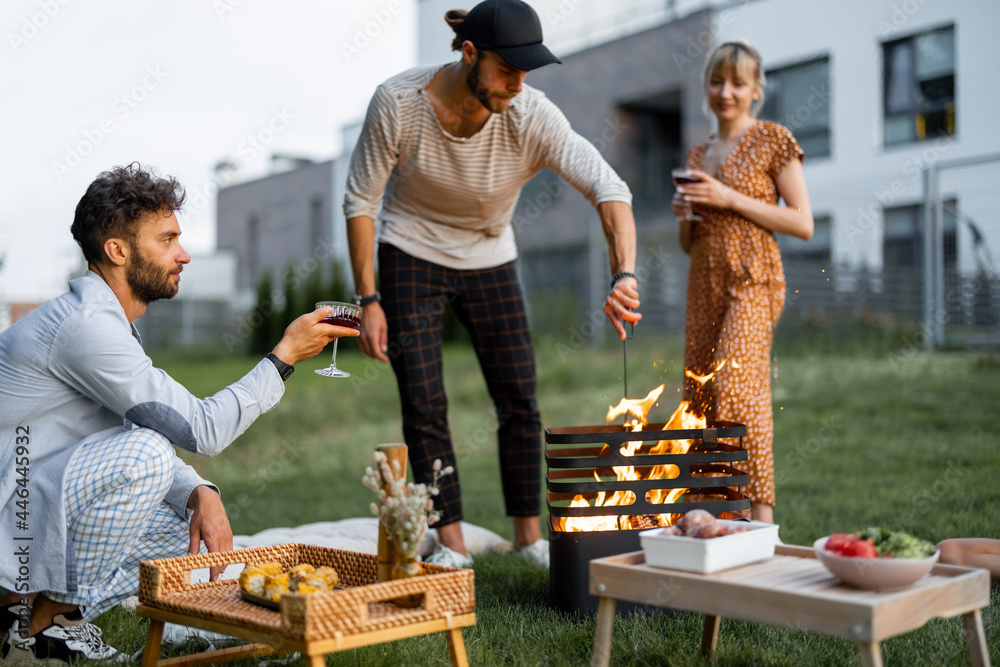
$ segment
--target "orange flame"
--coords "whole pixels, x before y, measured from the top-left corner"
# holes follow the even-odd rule
[[[727,357],[719,362],[711,372],[703,376],[699,376],[689,369],[685,369],[685,376],[695,380],[702,385],[713,378],[715,373],[722,369],[729,360]],[[738,364],[734,361],[730,362],[734,368],[738,368]]]
[[[559,517],[557,530],[567,532],[585,532],[640,528],[637,517],[612,515],[592,517]],[[642,399],[623,398],[617,406],[610,407],[605,420],[610,422],[620,416],[631,414],[634,418],[625,424],[633,431],[641,431],[647,423],[647,415],[665,388],[661,385]],[[647,476],[641,476],[634,466],[616,466],[612,468],[618,481],[649,479],[674,479],[680,474],[677,465],[653,465]],[[690,401],[682,401],[663,428],[667,430],[703,429],[706,424],[705,418],[690,410]],[[635,502],[635,495],[632,491],[616,490],[609,498],[604,491],[599,492],[592,506],[582,494],[576,494],[569,507],[604,507],[630,505]],[[648,450],[647,455],[686,453],[694,443],[691,439],[683,440],[662,440]],[[673,489],[653,489],[648,492],[647,499],[651,504],[672,504],[687,492],[686,488]],[[710,380],[727,363],[725,358],[706,376],[698,376],[689,370],[684,373],[701,384]],[[620,451],[624,456],[635,456],[642,446],[642,441],[628,441],[621,446]],[[656,517],[660,526],[672,524],[672,514],[660,514]],[[599,482],[603,481],[595,469],[594,476]]]

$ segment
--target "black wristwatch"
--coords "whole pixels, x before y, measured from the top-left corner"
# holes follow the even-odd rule
[[[357,294],[353,295],[353,302],[357,305],[364,307],[375,302],[381,302],[380,294],[377,290],[375,293],[366,296],[362,296]]]
[[[282,381],[286,381],[293,373],[294,369],[293,365],[288,364],[272,353],[268,353],[265,358],[273,364],[279,373]]]

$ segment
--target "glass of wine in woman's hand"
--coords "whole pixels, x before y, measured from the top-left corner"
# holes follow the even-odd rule
[[[677,187],[681,187],[687,184],[699,183],[703,181],[694,175],[691,170],[686,168],[674,168],[671,173],[673,184]],[[686,216],[682,219],[686,221],[702,221],[701,217],[694,214],[691,206],[688,204]]]
[[[319,322],[353,329],[359,329],[362,310],[361,306],[350,303],[331,301],[322,301],[315,304],[315,308],[330,307],[334,310],[329,315]],[[337,369],[336,360],[338,338],[334,338],[331,365],[327,368],[315,370],[317,374],[329,377],[350,377],[350,373]]]

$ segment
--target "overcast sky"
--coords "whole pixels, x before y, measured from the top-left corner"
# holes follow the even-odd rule
[[[323,160],[340,152],[340,126],[361,118],[377,83],[416,62],[416,0],[172,0],[168,2],[137,2],[133,0],[4,0],[0,12],[0,80],[4,94],[0,112],[4,151],[0,167],[0,253],[7,256],[0,274],[0,292],[11,302],[39,302],[65,292],[67,271],[79,265],[82,257],[69,232],[76,204],[95,175],[111,166],[139,161],[182,180],[190,199],[180,218],[185,248],[192,253],[208,254],[215,248],[215,164],[224,158],[238,166],[237,179],[265,174],[271,153],[288,153]]]

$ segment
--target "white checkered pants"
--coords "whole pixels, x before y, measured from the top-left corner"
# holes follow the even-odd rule
[[[90,621],[138,591],[139,561],[186,555],[190,539],[189,523],[163,501],[173,481],[177,459],[172,445],[162,434],[142,427],[82,446],[74,453],[66,472],[65,483],[68,540],[74,553],[78,588],[73,594],[44,592],[49,599],[81,606],[86,620]]]

